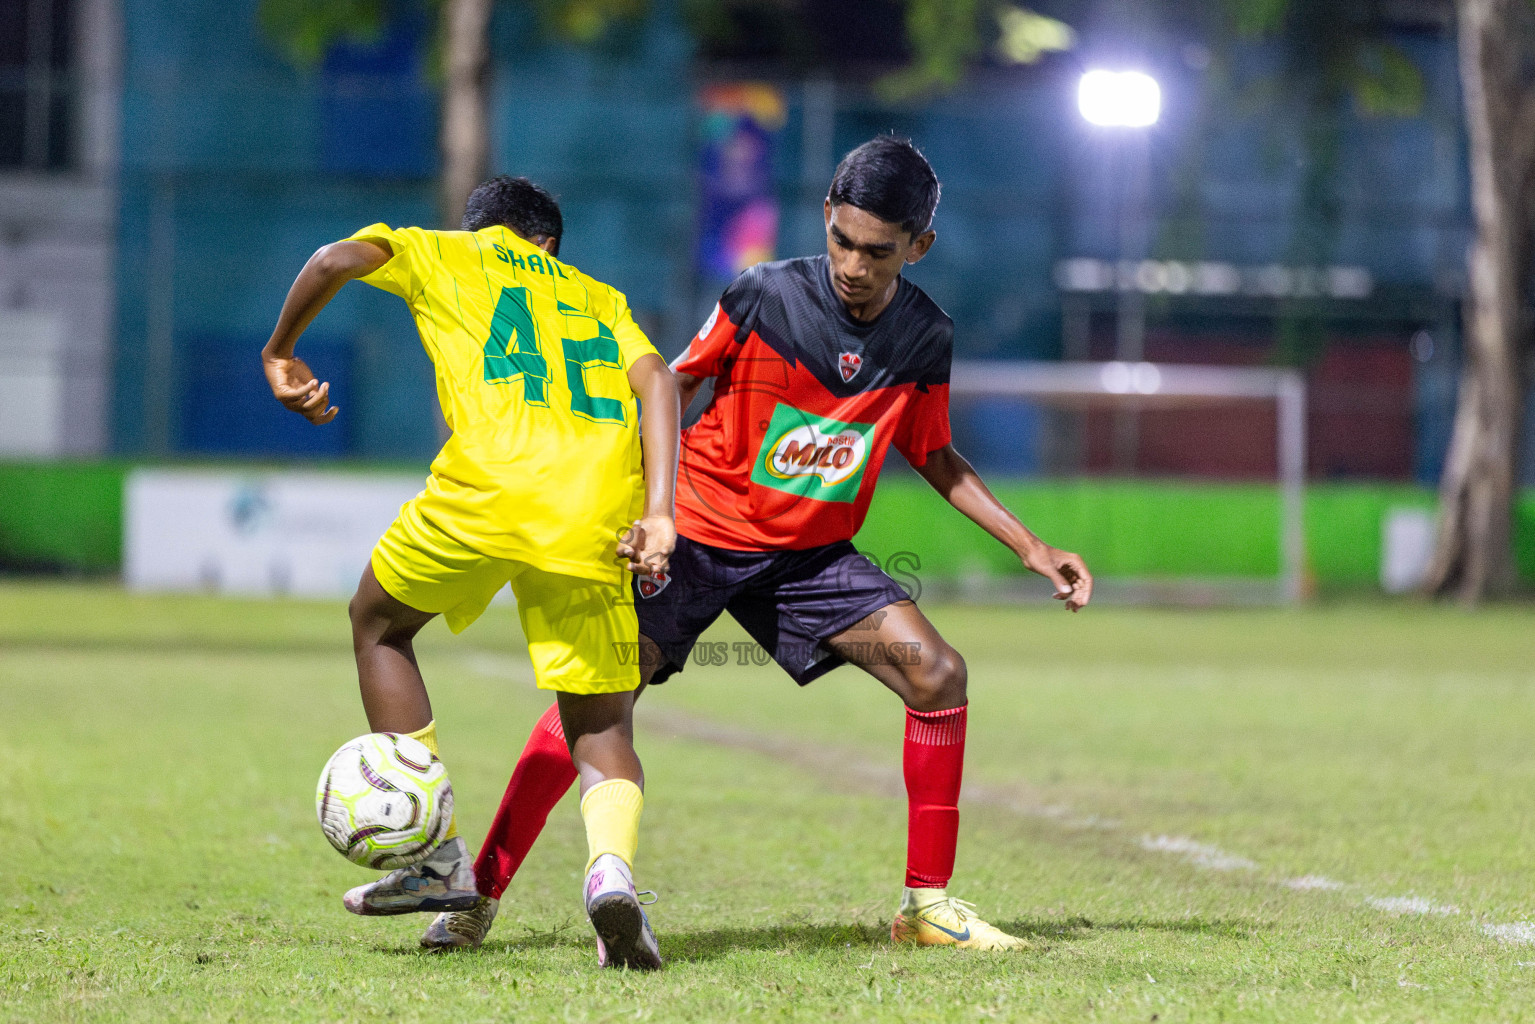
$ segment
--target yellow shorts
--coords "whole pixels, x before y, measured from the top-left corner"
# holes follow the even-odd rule
[[[633,691],[640,684],[637,653],[638,627],[632,594],[625,581],[605,582],[547,572],[522,562],[489,557],[473,551],[420,515],[413,502],[407,504],[373,550],[371,562],[376,579],[391,596],[418,611],[442,614],[451,631],[459,633],[479,617],[502,586],[511,584],[539,689],[587,694]]]

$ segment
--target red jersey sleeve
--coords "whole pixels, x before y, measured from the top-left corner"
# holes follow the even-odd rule
[[[951,442],[949,414],[949,384],[943,383],[916,388],[897,427],[893,444],[913,467],[922,467],[930,453],[946,446]]]
[[[949,408],[949,380],[952,357],[952,325],[945,324],[944,336],[934,341],[938,354],[928,369],[918,381],[897,425],[892,444],[913,467],[921,467],[927,462],[927,455],[951,443]]]
[[[753,267],[740,275],[725,291],[713,311],[681,357],[673,365],[673,370],[699,378],[714,378],[724,374],[738,349],[752,330],[760,289],[760,274]]]
[[[727,352],[736,340],[737,325],[733,323],[719,303],[698,333],[690,342],[687,349],[674,364],[673,370],[698,378],[714,378],[722,373]]]

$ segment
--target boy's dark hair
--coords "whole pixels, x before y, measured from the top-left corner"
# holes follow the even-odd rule
[[[929,230],[940,195],[940,184],[930,164],[910,139],[886,134],[864,143],[846,155],[836,169],[827,197],[833,205],[850,204],[885,221],[897,224],[912,237]]]
[[[563,232],[563,221],[557,199],[545,189],[526,178],[499,175],[476,187],[469,197],[462,222],[462,230],[475,231],[495,225],[504,225],[527,239],[544,236],[555,239],[554,255],[558,255],[559,242]]]

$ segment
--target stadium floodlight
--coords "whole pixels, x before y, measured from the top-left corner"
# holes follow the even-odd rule
[[[1148,74],[1138,71],[1111,71],[1095,68],[1084,73],[1079,83],[1078,104],[1081,115],[1090,123],[1098,126],[1142,128],[1155,124],[1159,120],[1161,105],[1161,91],[1158,82]]]

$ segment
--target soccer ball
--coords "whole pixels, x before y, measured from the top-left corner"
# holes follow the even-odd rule
[[[394,733],[370,733],[350,741],[337,750],[323,769],[316,791],[316,807],[320,826],[333,847],[354,863],[378,870],[390,870],[415,864],[427,858],[444,838],[453,817],[453,791],[442,762],[417,740]]]

